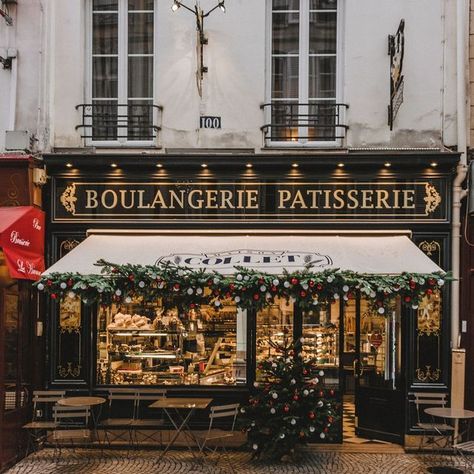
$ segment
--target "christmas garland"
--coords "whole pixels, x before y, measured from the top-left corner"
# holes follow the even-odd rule
[[[96,275],[82,275],[78,273],[53,273],[42,277],[36,284],[37,289],[46,293],[54,300],[69,296],[79,296],[85,305],[97,303],[106,306],[116,303],[129,303],[136,298],[151,301],[161,299],[165,307],[176,307],[186,310],[205,305],[211,305],[218,309],[223,305],[225,300],[233,300],[239,308],[259,310],[274,303],[276,298],[282,298],[289,302],[295,302],[302,310],[311,310],[320,305],[330,304],[339,299],[346,302],[355,298],[358,293],[371,302],[374,309],[381,314],[385,313],[393,300],[399,296],[403,304],[416,308],[423,297],[439,290],[450,277],[441,273],[424,274],[408,273],[397,275],[384,275],[362,274],[350,271],[334,269],[318,272],[310,267],[294,272],[285,271],[282,275],[270,274],[238,266],[233,276],[225,276],[217,272],[208,272],[166,263],[145,266],[128,264],[120,265],[100,260],[95,264],[101,268],[101,273]]]

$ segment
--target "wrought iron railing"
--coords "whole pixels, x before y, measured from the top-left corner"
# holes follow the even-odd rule
[[[294,101],[275,101],[270,103],[265,103],[261,107],[264,111],[267,123],[260,128],[264,132],[265,145],[271,145],[277,142],[295,142],[295,144],[309,142],[332,142],[344,138],[348,126],[344,122],[344,111],[348,108],[347,104],[324,102],[301,103]]]
[[[140,101],[132,101],[127,104],[121,104],[111,101],[98,101],[91,104],[80,104],[76,106],[76,110],[81,110],[82,119],[82,123],[76,126],[76,130],[81,130],[81,138],[93,141],[104,141],[108,142],[119,141],[154,141],[161,127],[157,124],[161,121],[162,106],[146,103],[137,103]]]

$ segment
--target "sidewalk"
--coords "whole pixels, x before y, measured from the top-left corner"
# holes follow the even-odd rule
[[[144,474],[148,473],[171,474],[177,473],[190,474],[199,472],[210,473],[219,473],[232,472],[224,457],[217,466],[210,464],[203,466],[196,465],[191,454],[184,450],[170,451],[161,463],[154,464],[158,452],[153,450],[132,451],[127,458],[127,450],[106,450],[103,454],[98,450],[85,449],[65,450],[59,464],[54,462],[52,449],[45,449],[21,461],[6,474],[50,474],[54,473],[121,474]],[[426,474],[428,466],[440,464],[459,467],[466,473],[472,473],[459,457],[399,453],[383,454],[336,452],[315,452],[309,449],[304,452],[303,461],[297,464],[291,465],[281,463],[273,464],[253,462],[249,460],[249,453],[241,452],[231,452],[229,458],[235,472],[250,474],[269,473],[361,474]]]

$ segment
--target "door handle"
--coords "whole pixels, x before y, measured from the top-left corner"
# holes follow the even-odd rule
[[[359,374],[357,375],[362,376],[364,372],[364,366],[361,360],[359,363]]]
[[[358,378],[360,374],[359,375],[357,364],[358,366],[359,361],[360,360],[356,358],[353,362],[353,369],[354,377],[357,378]]]

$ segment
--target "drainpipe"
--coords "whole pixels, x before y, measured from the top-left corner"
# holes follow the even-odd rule
[[[451,285],[451,346],[454,350],[460,346],[459,318],[460,314],[460,258],[461,236],[461,200],[467,195],[467,191],[462,189],[462,184],[466,178],[468,169],[467,164],[467,88],[469,83],[467,51],[469,12],[469,0],[457,0],[456,20],[457,38],[456,43],[457,97],[457,149],[461,153],[456,176],[453,183],[452,235],[452,272],[454,280]]]

